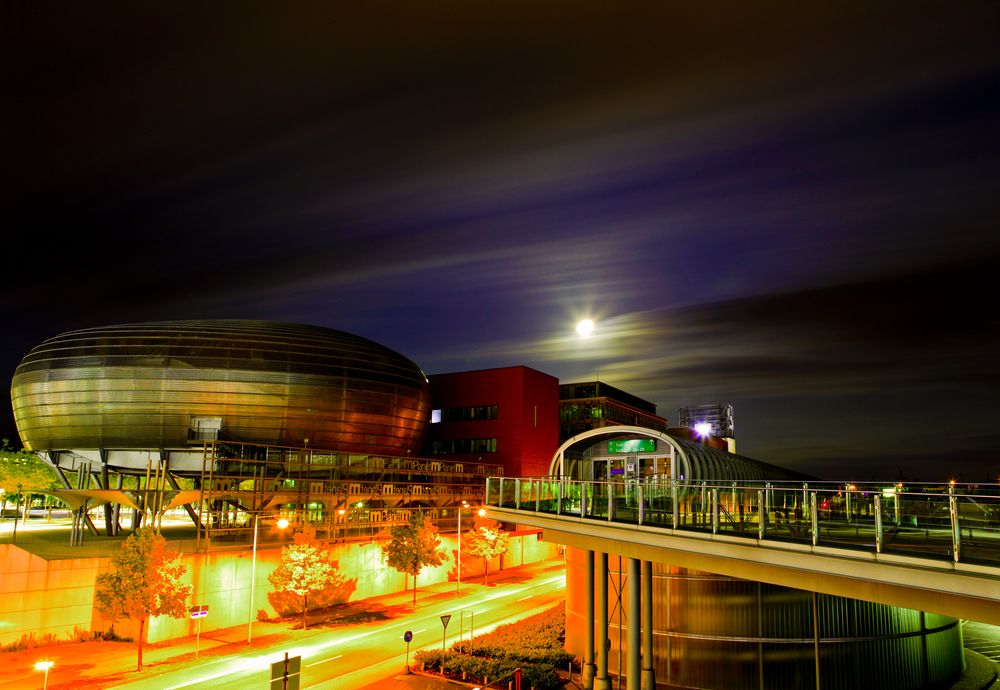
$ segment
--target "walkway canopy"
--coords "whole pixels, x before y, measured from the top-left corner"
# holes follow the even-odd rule
[[[689,440],[646,428],[634,426],[612,426],[590,430],[573,437],[562,444],[554,455],[550,467],[550,474],[580,480],[605,480],[623,478],[675,479],[683,483],[712,482],[725,480],[794,481],[810,480],[815,478]]]
[[[32,493],[39,493],[51,496],[61,501],[73,510],[85,507],[89,510],[108,503],[117,503],[136,510],[141,510],[144,491],[107,490],[95,489],[33,489]],[[198,500],[201,494],[200,490],[169,490],[163,492],[164,498],[162,510],[166,511],[185,504]]]

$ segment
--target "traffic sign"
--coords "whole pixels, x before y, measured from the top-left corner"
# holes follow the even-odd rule
[[[192,606],[189,608],[190,618],[195,619],[207,617],[209,607],[206,605],[201,605],[197,606]]]
[[[403,638],[405,642],[409,643],[412,641],[413,635],[412,631],[408,630],[404,633],[404,634]]]
[[[284,659],[271,664],[271,669],[270,690],[300,690],[301,656],[289,658],[286,651]]]
[[[446,652],[445,651],[446,641],[446,630],[449,622],[451,618],[451,614],[440,615],[440,618],[443,626],[442,637],[442,653]]]

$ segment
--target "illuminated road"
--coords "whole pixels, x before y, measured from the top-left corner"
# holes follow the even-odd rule
[[[149,690],[171,690],[217,688],[267,687],[271,663],[282,660],[285,652],[302,658],[301,687],[319,690],[353,690],[402,672],[406,663],[406,645],[402,637],[407,630],[414,632],[410,648],[410,659],[420,649],[440,648],[442,644],[442,615],[452,615],[447,630],[446,646],[458,641],[460,630],[467,639],[471,620],[477,635],[497,626],[547,609],[565,599],[565,573],[563,565],[541,571],[534,579],[521,582],[503,582],[488,592],[479,591],[465,595],[437,596],[423,604],[418,600],[416,611],[391,621],[347,626],[335,630],[323,629],[291,646],[287,643],[251,653],[204,660],[186,668],[110,687]]]

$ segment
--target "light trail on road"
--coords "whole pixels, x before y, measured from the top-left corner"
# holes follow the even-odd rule
[[[317,628],[291,644],[286,640],[267,649],[212,659],[112,687],[128,690],[203,690],[266,685],[271,663],[283,660],[286,651],[290,659],[298,655],[302,660],[301,686],[313,690],[352,690],[404,672],[408,659],[403,640],[405,630],[414,631],[414,641],[409,650],[410,660],[417,651],[440,649],[473,634],[468,627],[450,625],[446,634],[439,620],[442,615],[452,615],[463,623],[466,615],[477,623],[474,633],[485,634],[498,626],[544,611],[565,599],[565,575],[561,572],[553,577],[548,569],[530,581],[509,585],[500,584],[487,594],[473,593],[445,600],[438,599],[418,604],[417,608],[404,616],[382,623],[357,624],[338,630]]]

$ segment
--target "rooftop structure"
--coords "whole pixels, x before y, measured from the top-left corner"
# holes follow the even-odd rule
[[[678,413],[678,426],[688,428],[696,432],[700,436],[711,436],[717,438],[735,438],[733,405],[729,404],[708,404],[704,405],[691,405],[679,408]]]
[[[659,431],[667,431],[668,419],[656,415],[656,405],[601,381],[560,384],[559,392],[560,443],[582,432],[601,427],[621,425],[639,426]]]

